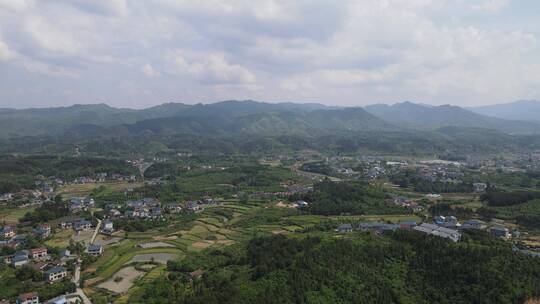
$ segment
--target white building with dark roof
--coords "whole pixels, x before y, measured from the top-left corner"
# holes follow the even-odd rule
[[[438,226],[433,224],[426,223],[422,223],[421,225],[413,227],[413,230],[429,235],[432,235],[448,239],[454,242],[458,242],[461,238],[461,234],[456,230]]]

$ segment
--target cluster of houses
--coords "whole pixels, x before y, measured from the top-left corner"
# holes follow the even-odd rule
[[[74,197],[70,199],[69,208],[72,213],[77,213],[82,211],[86,211],[93,207],[95,203],[94,199],[90,197]]]
[[[451,183],[458,184],[463,182],[464,172],[463,174],[461,163],[457,162],[440,160],[430,160],[426,161],[420,161],[418,165],[418,177],[430,182],[436,182]]]
[[[109,218],[119,218],[121,217],[137,219],[150,219],[154,220],[163,218],[163,213],[168,213],[172,214],[184,211],[187,212],[198,212],[202,210],[207,206],[212,205],[218,205],[222,203],[218,200],[213,198],[206,198],[199,200],[192,200],[181,203],[176,202],[162,203],[158,200],[154,198],[145,198],[138,200],[132,200],[128,201],[123,204],[117,203],[109,203],[105,204],[105,209]]]
[[[422,212],[420,211],[424,210],[424,207],[420,205],[416,202],[409,199],[405,197],[396,197],[393,202],[397,205],[400,206],[410,209],[413,213]]]
[[[61,252],[59,258],[55,260],[49,254],[47,248],[40,247],[27,250],[22,250],[16,251],[13,255],[3,256],[4,263],[13,267],[20,267],[24,265],[28,265],[36,270],[40,271],[42,273],[44,281],[51,283],[61,280],[68,276],[68,270],[64,267],[67,261],[74,258],[67,249]]]
[[[0,228],[0,247],[7,247],[16,248],[20,245],[26,243],[27,234],[18,234],[14,226],[7,225]],[[45,239],[49,237],[52,232],[51,227],[47,224],[41,224],[32,230],[34,236],[38,239]]]
[[[22,190],[15,193],[4,193],[0,194],[0,204],[4,204],[13,203],[20,207],[26,207],[40,205],[45,202],[50,200],[50,195],[39,190]]]
[[[417,231],[428,235],[432,235],[448,239],[454,242],[460,241],[461,235],[457,230],[455,230],[428,223],[422,223],[419,225],[414,221],[404,221],[397,224],[386,223],[382,222],[364,222],[360,223],[355,227],[351,224],[341,224],[336,231],[341,232],[350,232],[354,230],[354,228],[361,231],[373,231],[377,233],[381,233],[389,231],[394,231],[400,229]]]
[[[95,229],[92,222],[88,220],[79,218],[68,218],[62,220],[59,225],[61,229],[72,229],[79,233],[83,231],[87,231]],[[97,228],[99,228],[99,232],[104,234],[111,235],[114,231],[113,222],[109,220],[105,220],[101,222],[101,226]],[[104,249],[102,245],[94,244],[89,244],[86,249],[86,253],[93,256],[98,256],[102,254]]]
[[[132,182],[136,181],[136,176],[134,175],[123,175],[115,173],[110,175],[110,176],[106,173],[104,172],[100,172],[102,173],[97,173],[93,176],[83,176],[75,178],[70,182],[63,183],[66,184],[82,184],[97,183],[104,182],[108,180],[117,181],[125,181]]]
[[[517,231],[512,232],[510,229],[498,224],[490,227],[484,222],[476,219],[472,219],[465,221],[461,224],[454,216],[436,216],[432,223],[424,223],[418,224],[414,221],[403,221],[396,224],[381,222],[363,222],[356,224],[347,223],[341,224],[337,227],[336,231],[342,233],[351,232],[355,230],[362,231],[372,231],[378,233],[383,233],[389,231],[394,231],[400,229],[409,230],[413,230],[427,235],[431,235],[451,240],[453,242],[458,242],[461,238],[460,230],[467,229],[487,230],[492,236],[500,238],[507,239],[517,235]]]
[[[93,229],[92,228],[92,222],[88,220],[79,218],[68,218],[62,220],[59,225],[61,229],[73,229],[77,232],[85,231]]]
[[[135,175],[129,175],[113,174],[109,176],[108,174],[103,172],[104,173],[97,173],[92,176],[83,176],[77,177],[69,181],[66,181],[56,177],[46,177],[41,175],[37,175],[35,181],[34,180],[35,189],[31,190],[27,189],[14,193],[0,193],[0,203],[19,202],[24,202],[25,206],[34,205],[39,205],[53,197],[55,189],[61,186],[73,184],[83,184],[103,182],[110,180],[134,182],[137,179]]]
[[[434,219],[435,224],[442,227],[454,229],[464,229],[487,230],[492,236],[500,238],[508,239],[519,236],[519,231],[510,229],[506,227],[500,223],[496,223],[489,225],[485,222],[477,219],[471,219],[467,220],[462,223],[459,223],[455,216],[436,216]]]
[[[141,200],[137,200],[127,201],[125,204],[126,209],[125,213],[125,217],[130,218],[155,219],[159,219],[163,216],[162,212],[161,203],[159,200],[152,198],[144,198]]]
[[[290,185],[286,184],[281,184],[285,191],[271,192],[256,192],[249,195],[253,198],[265,199],[275,197],[281,197],[285,198],[294,195],[311,193],[313,190],[313,186],[307,186],[299,184],[294,184]]]
[[[40,298],[38,292],[30,292],[21,294],[17,297],[16,304],[38,304],[42,303],[47,304],[60,304],[77,303],[81,303],[82,299],[78,296],[74,295],[62,295],[44,302],[40,302]],[[9,302],[5,302],[0,301],[0,304],[9,304]]]

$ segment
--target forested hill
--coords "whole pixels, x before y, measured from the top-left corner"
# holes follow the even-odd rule
[[[210,117],[218,117],[224,119],[231,119],[237,117],[261,113],[268,113],[276,111],[307,112],[318,109],[322,109],[326,106],[315,104],[278,103],[274,104],[251,101],[226,101],[206,105],[200,104],[190,105],[179,103],[166,103],[161,105],[139,110],[111,107],[105,104],[83,105],[75,105],[68,107],[26,109],[19,110],[11,109],[0,109],[0,138],[19,136],[50,135],[60,135],[77,132],[88,135],[94,134],[101,131],[108,131],[107,128],[114,126],[120,127],[133,124],[140,121],[173,117],[189,118],[203,124]],[[153,124],[151,122],[142,124]]]
[[[271,237],[254,239],[244,246],[239,244],[220,250],[210,249],[200,254],[191,255],[180,261],[168,263],[169,274],[143,287],[142,291],[132,296],[129,301],[150,303],[387,303],[521,303],[540,294],[540,259],[513,252],[509,244],[491,238],[483,232],[466,235],[460,244],[451,243],[439,238],[432,238],[412,232],[400,231],[388,237],[379,237],[366,234],[356,234],[346,238],[324,237],[288,237],[281,235]],[[195,271],[202,273],[202,277],[189,280],[189,273]]]
[[[397,104],[392,106],[380,105],[369,106],[364,109],[360,107],[337,108],[327,107],[319,104],[267,103],[252,101],[225,101],[212,104],[200,104],[190,105],[179,103],[168,103],[140,110],[114,108],[105,104],[87,105],[76,105],[69,107],[18,110],[8,109],[0,109],[0,138],[11,138],[25,136],[63,136],[70,135],[86,137],[109,137],[147,134],[160,135],[183,134],[215,136],[257,135],[268,136],[290,135],[311,136],[333,134],[337,132],[376,131],[393,131],[407,129],[425,129],[434,130],[440,127],[465,127],[497,130],[507,134],[530,134],[540,132],[540,123],[520,121],[513,121],[489,117],[474,113],[458,107],[450,106],[433,107],[410,103]]]
[[[390,124],[370,114],[358,107],[333,109],[317,104],[306,104],[284,103],[273,104],[250,101],[226,101],[218,103],[205,105],[166,104],[142,110],[117,109],[104,105],[75,106],[64,108],[17,110],[7,110],[0,113],[0,137],[43,135],[113,136],[120,136],[146,134],[164,135],[173,134],[188,134],[217,136],[246,134],[251,135],[301,135],[328,134],[335,131],[388,130],[397,129]]]
[[[540,121],[540,101],[534,100],[521,100],[510,103],[491,105],[486,106],[474,107],[467,108],[468,110],[484,115],[506,119],[521,120]]]
[[[377,117],[397,125],[401,125],[409,127],[433,129],[450,126],[480,128],[497,130],[505,133],[528,134],[540,133],[540,123],[515,120],[510,120],[486,116],[465,109],[460,107],[448,105],[436,106],[423,105],[410,102],[404,102],[392,105],[380,104],[366,106],[365,110]]]

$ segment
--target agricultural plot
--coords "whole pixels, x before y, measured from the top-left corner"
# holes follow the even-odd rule
[[[92,230],[77,232],[79,233],[73,233],[71,237],[72,240],[76,242],[83,242],[86,244],[90,244],[94,232],[93,228]]]
[[[127,292],[133,285],[138,278],[142,276],[144,272],[136,270],[133,266],[129,266],[121,269],[113,275],[110,279],[105,282],[98,285],[97,287],[100,288],[106,289],[115,293],[120,294]]]
[[[28,212],[32,212],[37,208],[33,207],[29,207],[27,208],[0,208],[0,222],[4,222],[7,224],[17,224],[22,217]]]
[[[146,254],[138,254],[133,257],[130,261],[130,263],[139,262],[153,262],[162,264],[166,264],[168,260],[173,260],[178,257],[178,255],[170,253],[150,253]]]
[[[45,242],[46,245],[52,247],[61,248],[65,248],[69,245],[69,241],[73,236],[76,233],[71,229],[66,229],[62,230],[58,230],[55,234],[53,234],[52,238],[46,241]]]
[[[274,208],[268,205],[242,205],[235,203],[209,208],[193,217],[190,222],[174,221],[165,229],[126,233],[126,239],[108,248],[103,256],[95,263],[90,271],[95,272],[95,277],[90,284],[96,293],[103,288],[115,293],[123,294],[114,302],[119,303],[127,303],[129,296],[137,292],[143,281],[152,280],[164,274],[166,270],[164,265],[167,261],[180,258],[193,252],[197,252],[210,247],[221,247],[248,240],[256,235],[267,235],[280,233],[289,234],[326,220],[347,221],[381,220],[396,222],[404,220],[420,220],[415,215],[336,216],[329,217],[299,214],[297,210],[285,210],[281,208]],[[150,270],[145,274],[138,273],[136,280],[132,279],[133,275],[127,276],[126,283],[121,282],[125,279],[115,281],[115,277],[121,274],[134,264],[146,263],[153,262],[162,265]],[[140,267],[135,270],[144,271]]]
[[[340,222],[349,222],[372,221],[379,221],[396,223],[402,221],[419,221],[422,219],[415,215],[380,215],[358,216],[328,216],[306,215],[297,215],[295,216],[291,216],[287,218],[289,220],[299,227],[306,227],[311,226],[317,224],[321,222],[330,220]]]
[[[161,242],[150,242],[146,243],[140,243],[139,242],[138,247],[143,248],[152,248],[175,247],[175,246],[169,243]]]
[[[126,188],[134,188],[139,187],[143,185],[142,183],[130,183],[126,181],[108,181],[110,182],[100,183],[74,184],[64,186],[59,189],[58,192],[62,197],[63,199],[67,199],[71,197],[80,196],[86,196],[90,194],[93,190],[101,186],[105,187],[112,192],[118,191],[116,192],[122,191]]]

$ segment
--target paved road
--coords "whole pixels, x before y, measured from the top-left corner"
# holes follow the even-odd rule
[[[296,173],[307,178],[318,180],[323,180],[326,178],[334,182],[339,182],[343,180],[337,177],[331,176],[330,176],[323,174],[305,171],[304,171],[300,169],[302,165],[307,162],[298,162],[291,166],[291,167]]]
[[[75,266],[75,269],[74,274],[72,280],[77,286],[76,292],[68,295],[66,296],[69,297],[71,296],[74,297],[78,296],[79,297],[83,300],[83,304],[92,304],[92,303],[89,298],[85,295],[84,291],[79,287],[80,285],[80,265],[78,262]]]
[[[76,263],[78,264],[75,264],[75,269],[74,274],[72,280],[77,286],[79,286],[80,278],[80,263]]]
[[[79,298],[82,299],[83,303],[84,304],[92,304],[92,303],[89,298],[85,295],[83,290],[81,288],[77,288],[76,292],[75,293],[67,294],[66,297],[68,299],[74,298],[79,299]]]
[[[80,297],[83,301],[83,304],[92,304],[92,303],[88,297],[86,296],[84,292],[81,288],[77,288],[76,293],[76,294],[80,296]]]
[[[101,221],[102,220],[98,219],[97,218],[98,222],[95,229],[94,233],[91,240],[90,244],[94,244],[95,239],[98,233],[101,226]]]

